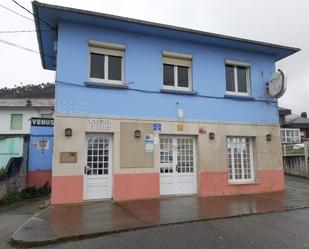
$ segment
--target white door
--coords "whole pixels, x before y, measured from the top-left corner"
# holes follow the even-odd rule
[[[101,199],[108,198],[112,198],[112,174],[111,170],[112,168],[112,136],[105,134],[88,134],[86,137],[86,163],[84,175],[84,199],[87,200]]]
[[[160,139],[160,195],[191,194],[195,194],[197,191],[197,179],[196,175],[195,152],[195,141],[194,137],[184,136],[161,136]]]

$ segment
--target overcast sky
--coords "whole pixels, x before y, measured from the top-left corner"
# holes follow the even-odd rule
[[[300,47],[302,51],[277,63],[277,67],[286,71],[288,75],[288,88],[286,93],[279,101],[280,105],[292,109],[295,114],[304,111],[309,111],[309,0],[232,0],[157,0],[153,1],[139,0],[65,0],[41,0],[41,2],[95,11],[179,26],[228,35],[291,46]],[[1,40],[11,42],[34,50],[38,50],[37,38],[34,32],[13,34],[1,33],[1,31],[22,30],[34,30],[34,23],[7,10],[3,6],[11,9],[32,19],[31,15],[16,5],[10,0],[0,0],[0,87],[11,87],[22,82],[35,84],[54,81],[54,72],[42,69],[39,55],[28,51],[5,44]],[[21,4],[32,10],[30,0],[16,0]]]

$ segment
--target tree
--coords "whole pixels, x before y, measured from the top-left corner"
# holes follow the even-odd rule
[[[30,84],[24,85],[21,82],[19,86],[15,85],[13,88],[9,88],[5,87],[0,89],[0,98],[50,98],[54,98],[55,96],[55,84],[53,83],[42,83],[38,85],[34,85]]]

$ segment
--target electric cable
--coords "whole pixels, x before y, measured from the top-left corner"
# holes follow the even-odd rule
[[[8,41],[6,41],[2,39],[0,39],[0,42],[4,43],[8,45],[22,49],[30,52],[38,54],[47,56],[54,59],[55,57],[56,56],[49,55],[42,53],[39,51],[38,51],[28,48],[22,46]]]
[[[28,20],[34,22],[34,20],[19,13],[7,7],[0,4],[0,8],[1,7],[15,14]]]
[[[18,6],[26,11],[35,17],[36,17],[43,23],[53,30],[55,29],[55,27],[43,19],[38,16],[37,16],[32,12],[22,5],[17,2],[18,1],[12,0],[12,2],[16,4]]]

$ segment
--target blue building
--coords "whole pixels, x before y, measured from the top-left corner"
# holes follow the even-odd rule
[[[277,99],[268,95],[266,84],[268,78],[275,70],[275,62],[300,50],[295,48],[221,35],[82,10],[44,4],[34,1],[33,6],[43,69],[56,70],[56,98],[52,184],[52,204],[73,203],[96,199],[109,199],[120,200],[146,198],[157,198],[163,195],[197,194],[203,196],[279,191],[284,189],[280,140]],[[51,29],[51,32],[43,32],[44,29]]]
[[[34,186],[39,187],[43,186],[46,184],[51,185],[52,165],[53,143],[53,126],[54,122],[53,118],[31,118],[30,135],[29,148],[28,163],[27,186],[30,187]]]

